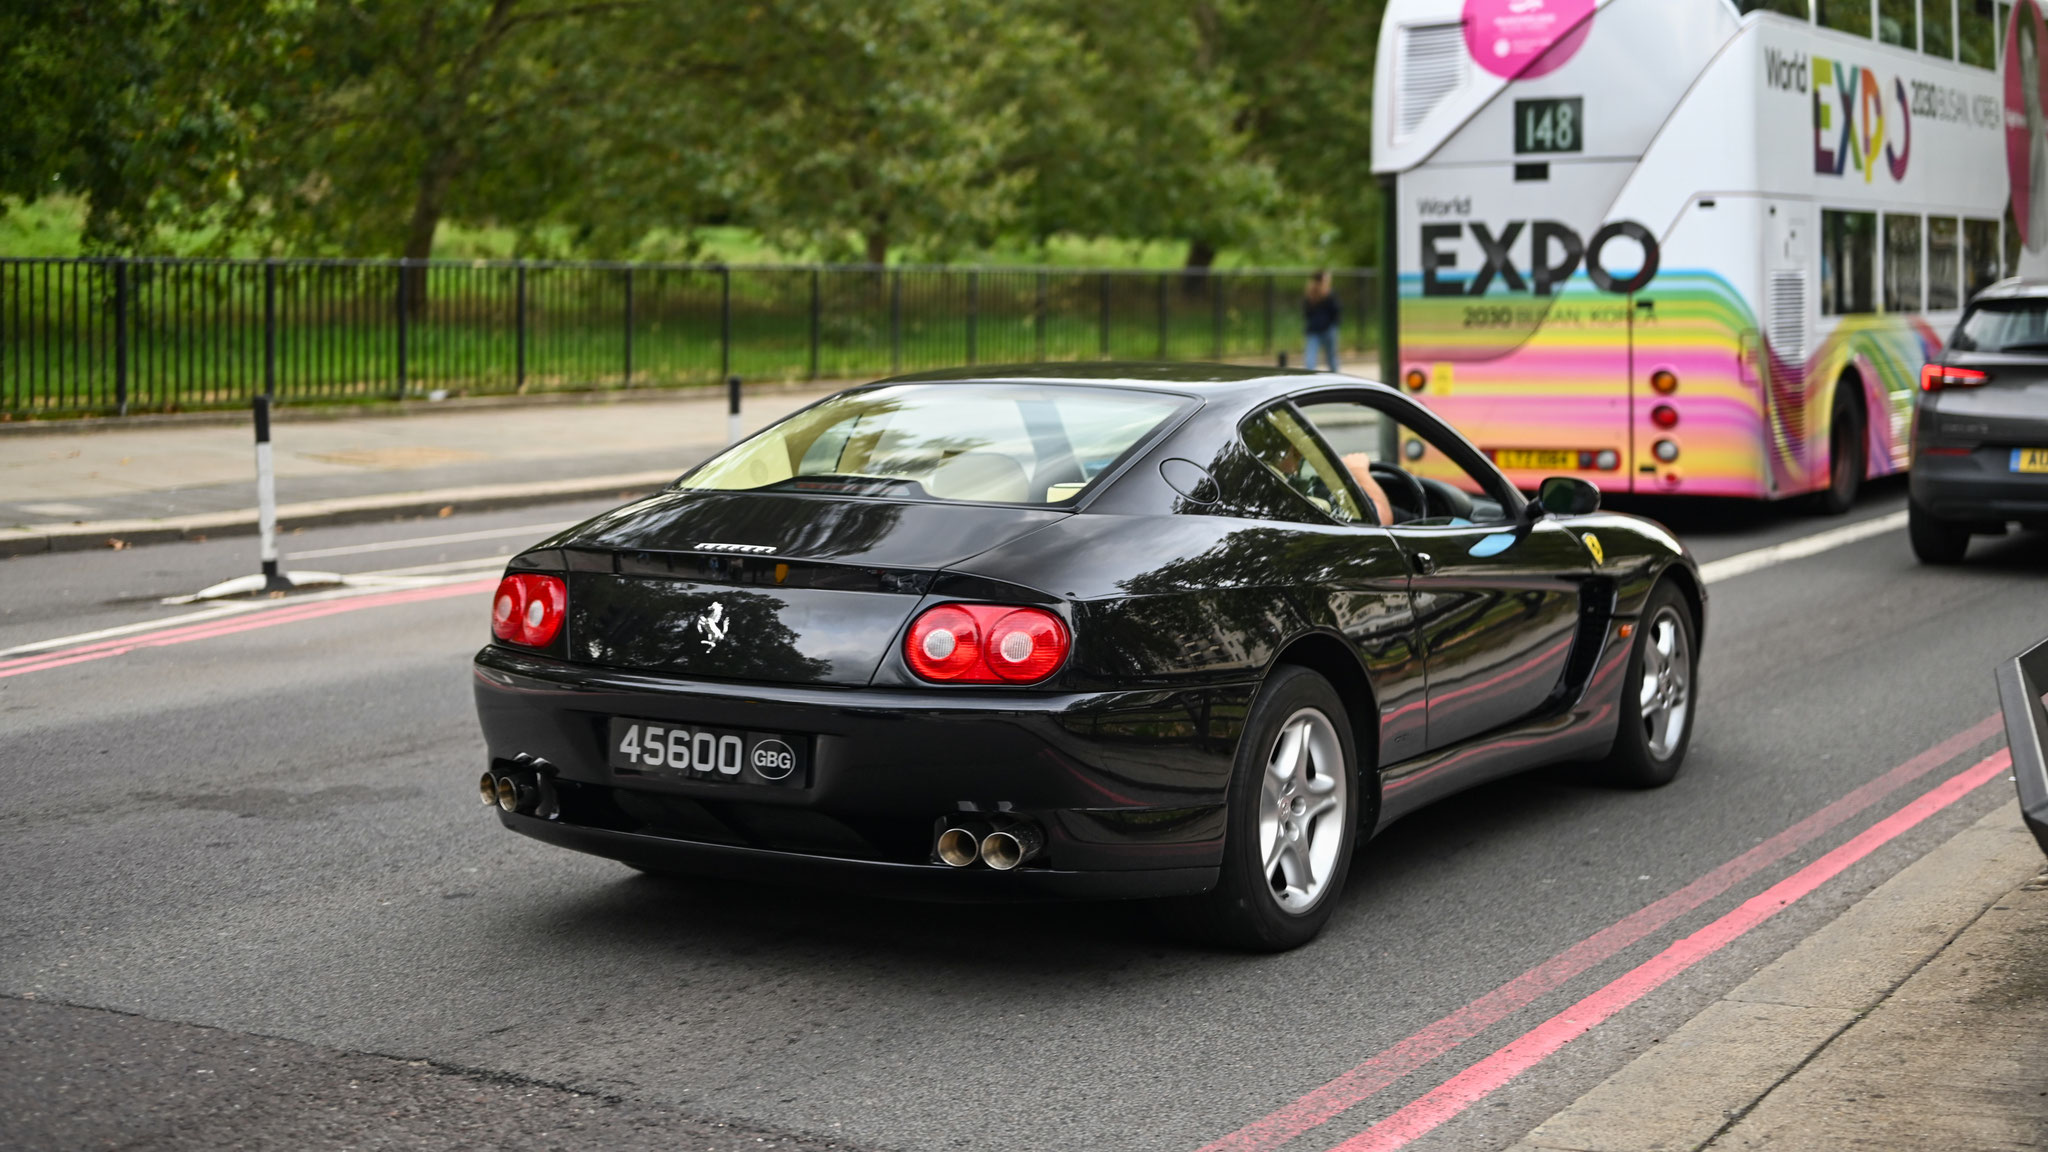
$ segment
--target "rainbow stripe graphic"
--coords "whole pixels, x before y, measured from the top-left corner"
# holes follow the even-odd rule
[[[1402,369],[1427,372],[1428,382],[1419,398],[1490,452],[1522,450],[1614,453],[1615,469],[1586,473],[1608,490],[1778,499],[1825,487],[1830,466],[1829,421],[1838,381],[1861,381],[1871,475],[1894,473],[1906,466],[1913,393],[1919,367],[1941,344],[1938,335],[1917,315],[1848,316],[1808,354],[1791,361],[1769,346],[1749,302],[1725,279],[1712,271],[1667,269],[1636,300],[1599,291],[1582,275],[1549,300],[1527,296],[1423,297],[1420,276],[1404,277],[1401,303]],[[1679,385],[1669,397],[1653,392],[1648,381],[1659,370],[1675,373]],[[1517,485],[1533,488],[1550,469],[1506,469]],[[1652,446],[1667,439],[1679,448],[1675,461],[1658,461]],[[1651,414],[1661,404],[1677,414],[1675,427],[1658,427]]]

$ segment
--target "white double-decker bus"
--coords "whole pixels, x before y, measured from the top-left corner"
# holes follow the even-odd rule
[[[2042,76],[2048,32],[2034,1],[1952,0],[1389,0],[1376,63],[1374,164],[1387,194],[1386,252],[1393,258],[1383,368],[1470,435],[1521,485],[1558,473],[1580,473],[1608,490],[1775,499],[1814,492],[1832,509],[1846,508],[1862,479],[1905,467],[1917,370],[1950,330],[1963,301],[2048,245],[2048,175]]]

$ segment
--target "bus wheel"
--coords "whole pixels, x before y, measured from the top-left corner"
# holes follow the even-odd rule
[[[1828,515],[1842,515],[1853,507],[1867,469],[1867,438],[1861,405],[1854,398],[1860,394],[1861,380],[1853,373],[1844,376],[1838,384],[1830,422],[1830,470],[1828,487],[1818,494],[1820,511]]]

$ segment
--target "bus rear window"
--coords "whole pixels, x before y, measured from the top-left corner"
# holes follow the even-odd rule
[[[1959,324],[1949,343],[1950,350],[1988,352],[2048,352],[2048,299],[2006,299],[1985,301],[1970,308]]]

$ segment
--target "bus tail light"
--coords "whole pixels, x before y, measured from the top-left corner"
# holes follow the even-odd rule
[[[1987,372],[1969,368],[1946,366],[1930,363],[1923,366],[1920,379],[1920,391],[1931,393],[1953,388],[1980,387],[1989,382],[1990,376]]]
[[[1679,457],[1680,453],[1679,448],[1675,441],[1667,439],[1659,439],[1653,446],[1653,453],[1657,460],[1667,464],[1675,462]]]
[[[1669,429],[1676,427],[1679,422],[1679,416],[1676,409],[1669,405],[1661,404],[1654,407],[1651,412],[1651,420],[1658,428]]]
[[[1414,393],[1419,393],[1425,390],[1429,381],[1428,373],[1419,368],[1410,368],[1404,376],[1404,385],[1407,391]]]
[[[1679,382],[1677,376],[1669,370],[1659,370],[1651,375],[1651,387],[1660,395],[1671,395],[1677,390]]]

